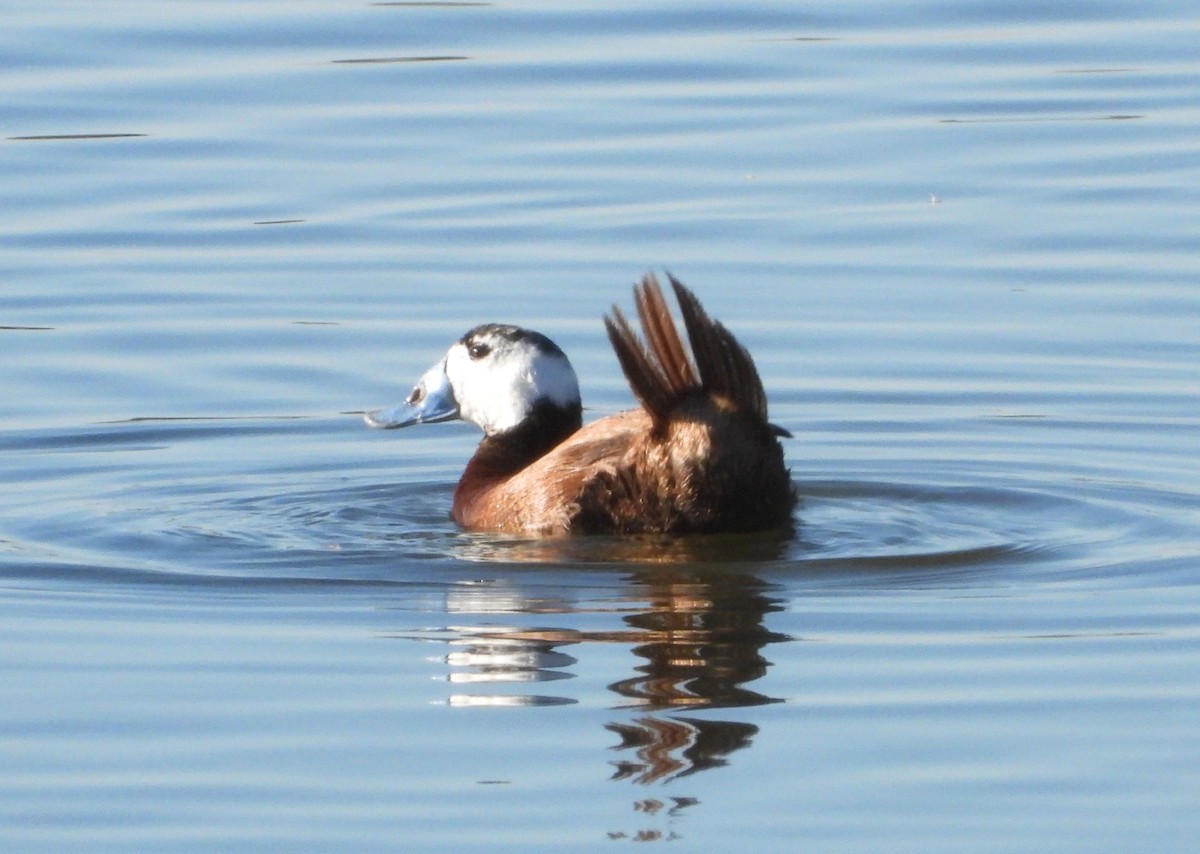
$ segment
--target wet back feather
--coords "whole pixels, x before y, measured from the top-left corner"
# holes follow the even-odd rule
[[[796,497],[776,436],[788,434],[768,423],[766,395],[752,358],[723,325],[708,316],[693,293],[673,277],[669,277],[688,338],[682,339],[657,279],[649,274],[635,288],[635,301],[642,337],[617,306],[605,320],[608,335],[628,382],[650,419],[649,441],[638,445],[626,462],[591,482],[581,503],[587,509],[579,521],[583,527],[599,530],[635,531],[760,530],[789,524]]]
[[[678,405],[687,398],[700,394],[716,398],[731,411],[751,413],[767,421],[766,395],[760,378],[750,354],[720,322],[709,317],[694,294],[672,275],[669,279],[677,300],[690,346],[681,339],[657,279],[648,274],[635,288],[635,302],[645,338],[643,342],[618,306],[604,319],[608,335],[626,377],[639,400],[650,414],[656,429],[661,429]]]

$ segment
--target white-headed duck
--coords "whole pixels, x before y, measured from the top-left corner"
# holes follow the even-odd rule
[[[640,408],[615,414],[583,426],[581,401],[575,373],[563,351],[544,335],[514,326],[486,323],[467,332],[420,380],[402,405],[365,414],[369,426],[387,429],[460,418],[480,426],[485,435],[457,485],[451,517],[465,529],[534,534],[762,531],[790,526],[797,497],[777,437],[791,435],[768,422],[766,395],[751,357],[722,324],[709,318],[693,293],[670,276],[689,343],[681,338],[656,279],[649,274],[633,289],[645,344],[618,308],[604,318],[609,338]]]

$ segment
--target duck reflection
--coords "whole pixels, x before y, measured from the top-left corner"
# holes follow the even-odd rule
[[[632,644],[632,652],[641,660],[631,676],[607,686],[622,699],[616,708],[637,710],[638,715],[605,725],[619,740],[613,750],[630,754],[614,761],[613,779],[645,784],[665,782],[726,764],[731,754],[749,746],[759,728],[747,722],[694,715],[697,711],[755,706],[779,701],[746,685],[763,677],[769,665],[761,650],[768,644],[789,639],[764,627],[765,615],[780,608],[759,577],[733,566],[690,567],[668,564],[640,570],[629,577],[628,600],[645,604],[623,618],[625,627],[608,632],[507,626],[463,626],[451,628],[447,640],[457,648],[446,659],[452,670],[449,679],[456,686],[545,683],[570,678],[577,659],[562,649],[581,642]],[[579,610],[565,602],[523,595],[512,585],[479,583],[458,588],[446,600],[450,613],[561,613]],[[576,700],[541,692],[491,694],[476,691],[452,694],[449,703],[456,706],[570,704]]]
[[[556,649],[573,641],[554,638],[539,639],[537,630],[491,627],[477,630],[473,637],[469,628],[459,628],[460,638],[449,643],[460,648],[447,655],[445,662],[453,668],[447,679],[456,686],[492,684],[518,684],[539,683],[573,678],[573,674],[565,669],[577,663],[577,659]],[[453,693],[448,700],[449,704],[456,707],[477,706],[535,706],[564,705],[577,702],[571,698],[542,694],[511,694]]]
[[[760,654],[765,644],[788,639],[764,628],[764,616],[780,607],[764,593],[764,583],[752,576],[734,571],[702,573],[660,568],[634,576],[635,588],[645,592],[647,610],[623,618],[641,642],[632,651],[647,662],[635,668],[640,675],[611,684],[611,690],[648,709],[719,708],[758,705],[774,700],[742,686],[765,675],[769,662]]]
[[[788,639],[764,628],[764,616],[780,606],[764,593],[765,584],[750,574],[727,571],[707,573],[658,568],[635,576],[636,586],[645,591],[649,608],[624,618],[641,640],[632,651],[646,662],[636,667],[637,675],[611,684],[610,689],[647,712],[747,707],[779,701],[744,686],[765,674],[769,663],[761,653],[766,644]],[[614,722],[606,726],[622,739],[616,749],[632,751],[636,757],[616,761],[614,779],[628,779],[640,783],[661,782],[727,764],[726,756],[749,745],[758,728],[746,722],[675,715],[647,714],[629,722]]]

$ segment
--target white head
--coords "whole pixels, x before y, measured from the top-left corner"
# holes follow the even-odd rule
[[[540,402],[564,409],[579,408],[580,396],[576,376],[565,354],[551,341],[539,333],[509,325],[485,324],[472,329],[450,348],[443,359],[423,375],[403,405],[367,413],[366,420],[370,426],[387,429],[460,418],[477,425],[488,435],[504,433],[520,425]]]

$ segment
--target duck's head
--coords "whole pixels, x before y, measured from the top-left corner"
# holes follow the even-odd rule
[[[548,407],[570,414],[578,421],[581,403],[576,375],[563,351],[543,334],[511,325],[485,324],[471,330],[450,348],[444,357],[424,374],[402,404],[366,413],[365,422],[372,427],[390,429],[459,418],[477,425],[489,436],[506,433],[522,425],[537,411]]]

